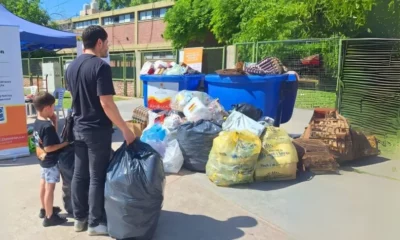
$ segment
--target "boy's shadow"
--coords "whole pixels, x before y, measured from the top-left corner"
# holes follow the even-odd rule
[[[200,239],[205,239],[209,240],[213,239],[218,240],[228,240],[237,239],[244,236],[244,232],[239,228],[250,228],[256,226],[258,223],[256,219],[246,216],[234,217],[225,221],[221,221],[202,215],[190,215],[178,212],[162,211],[154,238],[154,240],[177,240]]]

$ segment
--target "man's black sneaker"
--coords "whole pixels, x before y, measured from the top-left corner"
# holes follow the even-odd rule
[[[45,209],[40,209],[39,218],[43,219],[46,216]],[[61,212],[62,211],[60,207],[53,207],[53,214],[57,214]]]
[[[44,218],[43,225],[45,227],[47,227],[61,225],[67,222],[68,220],[59,216],[60,215],[54,214],[49,218]]]

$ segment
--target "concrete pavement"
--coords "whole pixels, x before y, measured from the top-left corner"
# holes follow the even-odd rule
[[[398,222],[400,214],[400,182],[384,176],[374,176],[359,169],[384,173],[395,161],[372,159],[368,164],[361,162],[343,167],[339,175],[322,175],[302,174],[294,181],[258,183],[230,188],[220,188],[211,183],[204,174],[183,171],[178,175],[167,176],[167,181],[163,211],[155,237],[160,240],[169,239],[179,240],[216,239],[228,240],[233,239],[328,239],[374,240],[379,239],[397,240],[400,233]],[[32,157],[14,161],[0,162],[0,187],[2,194],[0,201],[0,225],[1,239],[49,239],[53,240],[82,239],[109,239],[107,238],[90,238],[84,233],[78,234],[73,232],[71,219],[66,226],[44,229],[37,217],[39,202],[38,195],[39,169],[36,158]],[[282,126],[291,133],[301,133],[309,120],[306,110],[296,110],[292,121]],[[133,107],[141,104],[141,100],[130,100],[117,103],[124,118],[130,119]],[[113,142],[113,148],[117,149],[123,140],[120,132],[115,132]],[[56,195],[56,203],[61,207],[61,195],[58,187]]]

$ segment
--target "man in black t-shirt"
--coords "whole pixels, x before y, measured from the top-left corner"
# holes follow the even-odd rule
[[[58,213],[62,210],[58,207],[53,207],[54,193],[55,186],[60,180],[60,172],[58,168],[59,152],[69,143],[60,143],[60,140],[55,128],[57,119],[56,115],[54,113],[54,107],[55,99],[50,93],[39,93],[35,98],[33,103],[38,115],[34,123],[34,129],[33,134],[36,145],[36,150],[37,156],[40,161],[41,171],[40,195],[42,207],[40,211],[39,217],[44,219],[43,226],[48,227],[62,224],[66,222],[66,219],[59,217]]]
[[[112,138],[112,122],[121,130],[127,144],[133,143],[135,136],[122,118],[113,100],[115,93],[113,85],[111,67],[100,58],[108,57],[108,37],[106,32],[101,26],[88,26],[81,35],[84,47],[84,53],[72,62],[68,67],[65,75],[68,89],[71,93],[73,100],[75,151],[75,169],[72,184],[72,196],[75,221],[75,231],[80,232],[85,230],[89,224],[89,235],[107,235],[107,230],[104,207],[104,188],[107,168],[110,159]]]

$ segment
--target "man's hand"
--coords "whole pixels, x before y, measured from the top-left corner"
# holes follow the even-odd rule
[[[128,146],[129,145],[136,139],[136,138],[135,134],[128,128],[125,129],[124,127],[124,130],[122,132],[124,138]]]

